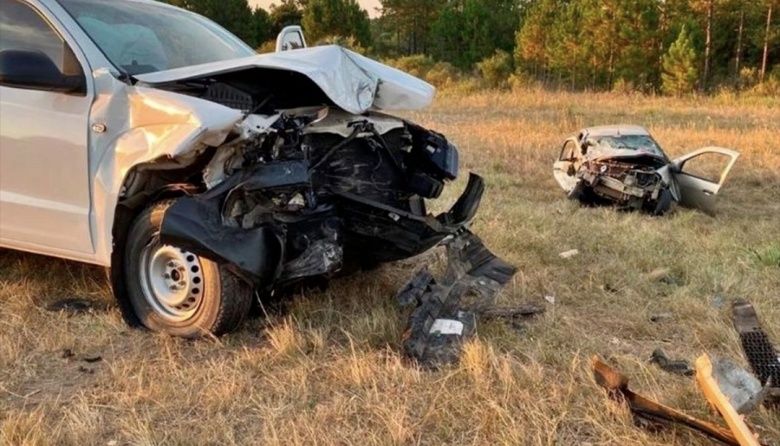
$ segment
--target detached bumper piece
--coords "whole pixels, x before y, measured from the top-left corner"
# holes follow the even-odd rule
[[[401,290],[396,297],[401,306],[414,306],[403,336],[403,346],[406,354],[424,367],[435,369],[442,365],[456,363],[459,359],[463,342],[475,335],[477,314],[493,305],[498,292],[516,272],[516,268],[492,254],[477,236],[465,230],[446,243],[448,263],[444,277],[438,282],[427,269],[422,269]],[[467,302],[468,297],[476,298],[471,302]]]

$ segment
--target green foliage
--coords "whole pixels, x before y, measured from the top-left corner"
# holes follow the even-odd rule
[[[365,47],[371,43],[371,31],[367,12],[360,7],[356,0],[309,0],[303,13],[302,24],[308,40],[315,42],[327,37],[332,39],[335,37],[352,38],[356,46]]]
[[[751,249],[750,251],[753,255],[758,263],[765,266],[774,267],[780,267],[780,243],[772,243],[759,249]]]
[[[264,42],[256,48],[256,52],[259,54],[273,53],[276,49],[276,39],[272,39]]]
[[[463,69],[471,68],[477,62],[491,55],[497,50],[512,51],[514,45],[513,36],[518,23],[519,13],[515,2],[511,0],[459,0],[447,3],[441,11],[437,20],[431,25],[431,39],[433,43],[430,52],[435,58],[449,62]]]
[[[252,42],[246,42],[254,46],[260,45],[268,40],[275,39],[275,35],[272,31],[272,25],[270,15],[267,11],[259,7],[258,7],[253,10],[252,17],[253,21],[252,23],[254,39]]]
[[[313,46],[330,45],[337,45],[363,55],[367,55],[367,50],[357,39],[352,36],[348,37],[337,35],[323,37],[313,43]],[[312,42],[307,42],[311,45],[312,45]]]
[[[461,76],[457,69],[449,63],[445,62],[437,62],[429,69],[424,78],[428,82],[438,88],[447,88],[458,82]]]
[[[670,47],[668,52],[663,58],[662,88],[665,94],[680,96],[693,92],[698,78],[698,72],[696,68],[696,53],[690,41],[686,28],[683,27],[675,43]]]
[[[501,50],[497,50],[494,55],[484,59],[476,65],[484,84],[490,88],[501,88],[507,86],[507,82],[513,71],[513,65],[512,56],[508,53]]]
[[[394,59],[387,59],[383,61],[386,64],[417,77],[424,78],[434,65],[435,61],[426,55],[416,55],[406,56]]]
[[[461,77],[461,73],[452,65],[446,62],[436,61],[432,58],[422,55],[413,55],[392,59],[386,59],[382,62],[417,77],[421,78],[438,88],[445,88],[450,87],[457,83]]]
[[[248,0],[169,0],[165,2],[193,11],[207,17],[219,24],[243,40],[248,44],[254,46],[259,43],[257,39],[257,27],[255,23],[255,16],[247,1]]]
[[[424,71],[436,85],[449,84],[459,79],[461,72],[479,72],[490,86],[505,85],[512,72],[506,73],[504,60],[495,59],[497,50],[511,54],[515,71],[512,85],[545,86],[572,89],[653,92],[662,90],[670,94],[684,94],[700,81],[692,76],[703,72],[709,5],[714,4],[711,28],[709,85],[717,92],[719,85],[740,91],[773,93],[777,76],[765,75],[761,86],[759,75],[766,39],[769,70],[780,61],[780,5],[776,0],[380,0],[382,16],[372,19],[360,6],[360,0],[276,0],[269,11],[249,7],[248,0],[162,0],[208,16],[253,46],[269,50],[276,35],[285,25],[303,25],[309,44],[334,43],[407,65],[414,61],[426,61],[421,65],[408,67],[413,72]],[[775,12],[767,29],[768,9],[773,3]],[[687,41],[683,49],[678,41],[684,29]],[[436,62],[447,63],[432,70]]]
[[[380,0],[383,12],[382,23],[382,33],[389,37],[391,46],[395,47],[398,53],[402,55],[410,55],[430,52],[431,39],[430,32],[431,26],[436,20],[440,11],[448,0]]]
[[[295,0],[282,0],[280,4],[272,4],[270,11],[271,32],[273,36],[276,36],[284,27],[294,25],[300,25],[302,21],[303,11],[299,2]]]

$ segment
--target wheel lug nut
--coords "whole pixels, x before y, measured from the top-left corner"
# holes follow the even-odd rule
[[[174,268],[176,266],[174,262],[171,261],[167,263],[167,266],[171,268]]]
[[[170,286],[170,290],[173,291],[177,291],[178,289],[179,288],[175,285],[171,285],[173,286]]]
[[[163,279],[169,279],[171,278],[170,274],[166,274],[168,273],[162,275]]]
[[[187,270],[182,266],[179,266],[177,269],[179,270],[177,271],[184,272]]]
[[[181,281],[180,283],[179,281],[179,286],[183,287],[187,284],[183,281]]]

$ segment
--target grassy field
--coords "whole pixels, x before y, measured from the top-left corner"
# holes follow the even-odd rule
[[[493,251],[519,267],[519,272],[499,297],[500,304],[538,303],[547,306],[547,313],[518,325],[499,320],[480,323],[478,338],[466,346],[460,365],[433,373],[418,369],[403,360],[399,340],[407,315],[396,307],[393,295],[422,261],[442,267],[441,253],[333,282],[328,290],[296,296],[286,310],[247,323],[238,333],[219,339],[190,342],[126,328],[99,268],[0,250],[0,445],[377,444],[650,445],[707,445],[711,442],[680,428],[651,434],[634,426],[629,414],[609,401],[593,380],[589,365],[591,354],[603,355],[630,377],[634,390],[696,416],[718,421],[691,379],[668,374],[647,362],[653,349],[661,346],[669,356],[693,360],[702,353],[731,358],[746,366],[730,316],[730,303],[739,297],[751,300],[772,340],[780,344],[780,100],[733,101],[728,98],[678,100],[598,94],[558,94],[530,92],[440,96],[433,108],[408,116],[444,133],[461,147],[464,170],[475,170],[488,178],[488,192],[473,228]],[[712,144],[738,149],[743,154],[720,197],[720,212],[714,217],[680,208],[664,219],[600,208],[584,208],[566,200],[552,177],[551,166],[565,136],[583,126],[619,122],[647,125],[672,157]],[[761,409],[748,419],[764,441],[780,445],[780,414]],[[92,300],[100,309],[89,314],[69,315],[46,311],[47,304],[69,296]],[[447,192],[442,208],[452,202],[464,184],[463,179]],[[656,313],[671,313],[672,318],[654,324],[649,318]],[[557,254],[578,248],[580,255],[565,261]],[[80,358],[101,355],[102,361],[90,364]],[[668,267],[665,281],[652,272]],[[70,349],[75,356],[63,359],[63,349]],[[544,296],[555,296],[555,305],[545,302]]]

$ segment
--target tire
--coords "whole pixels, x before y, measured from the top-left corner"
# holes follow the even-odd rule
[[[162,245],[159,240],[159,231],[165,211],[174,201],[168,200],[151,205],[134,220],[130,228],[126,243],[123,270],[128,300],[139,321],[150,330],[187,338],[197,338],[209,334],[218,336],[235,330],[249,313],[253,296],[253,289],[224,267],[204,258],[174,247]]]
[[[571,200],[583,201],[584,195],[584,186],[581,181],[576,183],[573,189],[567,193],[567,198]]]
[[[670,210],[673,199],[670,189],[662,189],[659,194],[656,206],[653,212],[653,215],[658,216],[662,216],[666,214]]]
[[[567,194],[567,198],[570,200],[578,201],[581,205],[586,206],[593,206],[598,204],[599,200],[598,196],[596,196],[592,189],[581,182],[578,182],[572,190]]]

